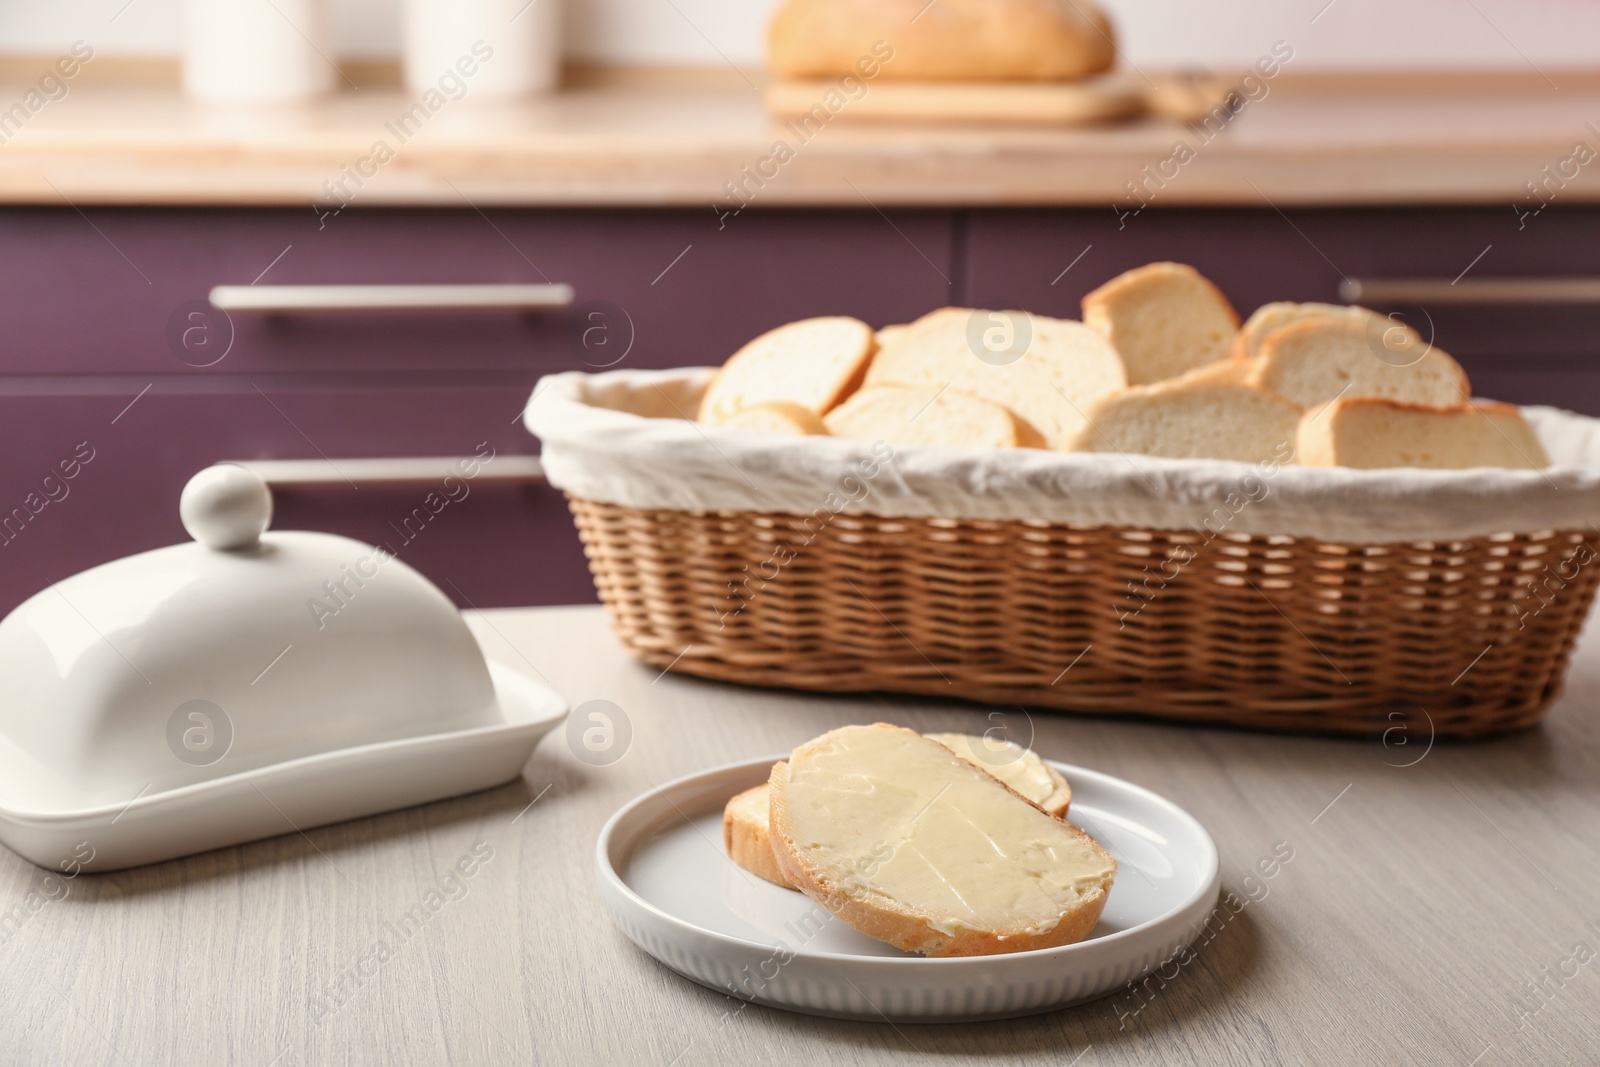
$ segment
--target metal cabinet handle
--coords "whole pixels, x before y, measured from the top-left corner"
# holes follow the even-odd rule
[[[448,477],[463,478],[462,464],[477,463],[477,471],[469,479],[475,484],[545,484],[546,480],[539,457],[523,455],[498,455],[488,461],[478,457],[426,457],[223,461],[236,464],[253,472],[272,488],[341,488],[375,486],[438,485]]]
[[[1452,281],[1445,279],[1369,279],[1347,278],[1340,285],[1340,296],[1348,302],[1358,303],[1418,305],[1429,304],[1575,304],[1600,303],[1600,278],[1572,277],[1464,280]]]
[[[570,306],[576,298],[572,286],[564,284],[471,284],[461,285],[218,285],[208,294],[211,304],[222,311],[270,313],[377,311],[435,311],[503,309],[526,310],[556,309]]]

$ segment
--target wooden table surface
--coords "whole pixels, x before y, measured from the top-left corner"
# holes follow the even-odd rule
[[[612,639],[597,607],[491,611],[470,620],[493,657],[543,675],[574,705],[603,698],[623,709],[632,741],[609,766],[580,761],[561,730],[544,739],[519,781],[492,791],[132,871],[54,879],[7,852],[0,855],[0,1061],[7,1064],[598,1063],[650,1067],[707,1063],[859,1065],[924,1061],[1024,1064],[1593,1064],[1600,1051],[1600,719],[1600,647],[1587,640],[1546,727],[1489,743],[1429,745],[1425,735],[1356,742],[1035,714],[1037,750],[1150,786],[1187,808],[1212,831],[1221,852],[1224,887],[1250,900],[1167,986],[1144,1003],[1129,993],[1031,1019],[945,1027],[834,1022],[751,1006],[677,978],[627,941],[603,915],[593,876],[594,839],[606,817],[652,784],[722,763],[783,750],[836,725],[887,719],[925,730],[982,731],[987,708],[922,700],[820,697],[748,690],[658,673],[631,662]],[[1289,848],[1294,857],[1270,879],[1245,882],[1258,860]],[[421,927],[395,925],[419,903],[429,912]],[[472,877],[449,876],[464,856]]]
[[[1226,129],[1159,117],[1079,128],[859,121],[845,104],[825,128],[800,135],[765,111],[758,79],[664,80],[578,86],[548,97],[501,105],[465,98],[442,105],[419,130],[394,130],[418,101],[405,91],[367,85],[306,105],[236,108],[192,103],[173,87],[117,85],[95,80],[93,63],[65,98],[49,102],[6,137],[0,157],[0,202],[54,205],[127,204],[310,205],[427,205],[465,209],[491,205],[712,206],[830,205],[862,209],[912,205],[1137,205],[1134,195],[1157,206],[1469,203],[1532,207],[1555,196],[1563,203],[1600,200],[1600,167],[1585,164],[1600,147],[1600,82],[1588,71],[1511,79],[1489,74],[1410,79],[1395,75],[1312,76],[1287,66],[1276,80],[1258,85]],[[34,67],[13,62],[0,69],[0,112],[26,95],[46,61]],[[1121,77],[1141,87],[1161,74],[1127,71]]]

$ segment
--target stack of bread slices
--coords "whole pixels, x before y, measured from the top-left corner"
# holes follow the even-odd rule
[[[1082,298],[1082,322],[1017,312],[943,307],[911,323],[875,330],[852,317],[816,318],[788,324],[756,338],[731,357],[704,394],[698,420],[707,425],[794,435],[827,434],[909,445],[1044,449],[1364,468],[1544,468],[1550,461],[1517,407],[1472,399],[1468,379],[1458,362],[1406,324],[1363,308],[1310,303],[1269,303],[1243,323],[1220,290],[1190,266],[1162,261],[1127,271]]]
[[[1066,780],[1030,750],[999,738],[948,734],[923,736],[907,728],[882,724],[838,728],[795,749],[790,758],[773,766],[767,783],[732,797],[724,811],[724,842],[729,857],[740,867],[786,889],[797,889],[853,928],[907,951],[933,956],[1000,954],[1069,944],[1087,937],[1098,921],[1113,883],[1117,863],[1094,839],[1064,819],[1072,796]]]

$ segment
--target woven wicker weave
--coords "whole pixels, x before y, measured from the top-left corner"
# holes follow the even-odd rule
[[[623,643],[644,663],[726,681],[824,691],[897,691],[1093,713],[1120,713],[1283,730],[1371,734],[1405,728],[1427,737],[1480,735],[1536,723],[1555,696],[1600,575],[1583,533],[1509,534],[1456,543],[1337,545],[1284,537],[839,514],[824,524],[794,516],[737,512],[649,511],[570,498],[599,591]]]

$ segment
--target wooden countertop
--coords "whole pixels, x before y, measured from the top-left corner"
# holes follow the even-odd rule
[[[233,109],[190,104],[173,87],[115,84],[86,77],[63,99],[48,103],[0,148],[0,203],[300,204],[329,199],[323,184],[360,165],[383,139],[395,154],[359,185],[345,180],[356,205],[737,205],[723,184],[770,158],[780,138],[795,151],[760,188],[749,184],[756,205],[1133,205],[1128,182],[1144,182],[1155,205],[1506,203],[1530,197],[1526,184],[1567,163],[1554,195],[1567,201],[1600,200],[1600,165],[1569,162],[1579,142],[1600,154],[1600,81],[1592,74],[1410,78],[1295,76],[1287,70],[1225,130],[1208,140],[1179,120],[1153,118],[1082,130],[852,124],[847,109],[805,144],[765,113],[755,78],[634,79],[573,89],[548,99],[497,107],[465,99],[445,104],[406,142],[389,128],[415,101],[397,88],[365,88],[305,107]],[[25,82],[0,83],[0,109],[23,96]],[[1180,140],[1194,152],[1189,162],[1170,162]],[[1144,177],[1146,166],[1171,176],[1154,184]]]
[[[1513,1064],[1590,1062],[1600,1042],[1600,914],[1595,910],[1600,861],[1593,830],[1600,815],[1600,645],[1592,629],[1576,655],[1567,691],[1542,728],[1486,743],[1405,746],[1036,714],[1038,751],[1127,778],[1173,798],[1209,827],[1221,852],[1224,889],[1253,899],[1198,951],[1197,959],[1137,1013],[1130,994],[1023,1020],[953,1026],[900,1026],[832,1021],[770,1010],[696,986],[658,965],[612,927],[602,909],[593,872],[595,835],[614,809],[658,783],[716,765],[783,750],[836,725],[887,719],[925,730],[982,731],[984,709],[952,702],[815,696],[744,689],[655,672],[627,659],[595,607],[492,611],[468,617],[493,658],[543,674],[573,704],[603,697],[630,716],[632,746],[605,768],[578,761],[560,729],[544,740],[519,781],[496,790],[131,871],[80,876],[30,911],[24,901],[44,889],[43,872],[0,849],[0,1043],[9,1062],[257,1064],[408,1062],[694,1065],[960,1063],[1131,1065]],[[491,858],[405,942],[390,927],[471,849]],[[1275,877],[1247,893],[1243,878],[1282,841],[1294,855]]]

